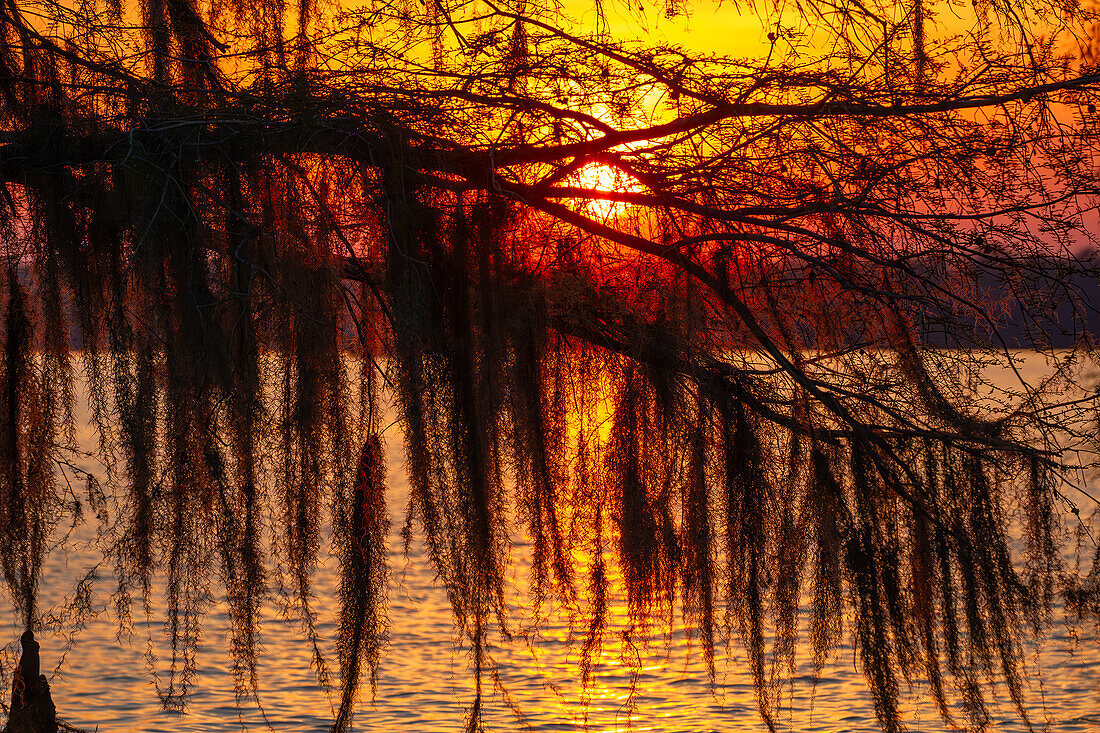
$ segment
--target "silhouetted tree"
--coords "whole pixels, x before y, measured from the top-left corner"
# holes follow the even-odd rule
[[[276,560],[290,575],[305,621],[328,506],[342,563],[339,657],[343,695],[336,728],[347,727],[361,678],[373,679],[387,636],[382,404],[397,405],[411,489],[405,532],[423,537],[481,678],[489,628],[507,622],[505,576],[511,515],[531,537],[535,599],[589,587],[591,653],[607,615],[607,561],[621,568],[633,621],[660,621],[678,606],[697,631],[709,662],[725,638],[744,644],[763,721],[773,728],[779,678],[796,657],[799,620],[808,615],[812,658],[819,663],[851,633],[884,730],[899,730],[899,681],[924,675],[946,720],[959,708],[977,726],[986,718],[984,680],[1001,679],[1022,717],[1021,636],[1046,622],[1058,593],[1081,613],[1096,613],[1100,569],[1074,574],[1061,561],[1065,527],[1064,452],[1093,444],[1093,393],[1074,392],[1075,364],[1094,355],[1088,330],[1098,187],[1094,98],[1100,86],[1084,34],[1094,16],[1074,3],[975,0],[958,31],[935,22],[949,11],[930,1],[759,6],[761,17],[777,17],[763,58],[744,60],[575,32],[553,3],[371,2],[359,7],[273,1],[4,2],[0,11],[0,156],[4,358],[0,386],[0,549],[5,577],[29,631],[37,624],[36,589],[51,532],[76,506],[59,470],[74,445],[73,395],[87,390],[112,487],[87,486],[124,599],[148,597],[153,572],[165,574],[175,673],[186,682],[206,592],[225,595],[233,624],[232,654],[242,696],[256,688],[256,616]],[[1068,345],[1053,378],[986,397],[982,364],[1011,358],[1011,348]],[[1018,558],[1008,544],[1017,516],[1026,551]],[[121,492],[124,510],[109,512],[104,491]],[[276,527],[274,548],[258,539]]]

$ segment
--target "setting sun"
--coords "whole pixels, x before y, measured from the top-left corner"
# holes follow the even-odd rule
[[[574,184],[578,187],[591,191],[591,195],[582,199],[584,207],[591,216],[601,219],[614,218],[624,213],[629,204],[604,198],[607,194],[641,192],[641,185],[637,180],[620,170],[601,163],[591,163],[579,169],[574,177]]]

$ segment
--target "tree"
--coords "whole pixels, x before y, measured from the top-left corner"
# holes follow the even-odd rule
[[[812,657],[821,661],[851,632],[884,730],[899,730],[899,679],[924,674],[946,720],[959,699],[974,726],[986,715],[982,679],[1002,679],[1022,717],[1020,639],[1047,621],[1058,595],[1083,616],[1097,614],[1100,562],[1078,577],[1061,562],[1065,508],[1083,523],[1063,462],[1066,451],[1091,446],[1092,394],[1074,394],[1071,357],[1052,379],[982,401],[982,363],[1011,357],[1011,347],[1073,344],[1072,359],[1090,359],[1097,189],[1095,97],[1100,85],[1084,32],[1095,16],[1072,3],[825,3],[756,7],[771,30],[762,58],[743,60],[571,31],[562,10],[529,2],[369,3],[361,7],[151,0],[141,4],[4,0],[0,52],[5,307],[0,557],[28,631],[37,623],[35,592],[50,533],[75,507],[59,471],[72,447],[74,393],[88,390],[112,487],[87,484],[125,598],[148,596],[153,570],[167,573],[173,648],[186,663],[197,596],[213,582],[198,569],[217,565],[235,630],[232,646],[242,696],[256,687],[254,625],[272,562],[289,567],[304,619],[327,505],[342,551],[340,662],[343,696],[336,729],[346,728],[362,677],[373,678],[386,634],[381,402],[397,404],[412,490],[405,530],[423,536],[481,676],[488,628],[505,622],[503,568],[512,509],[532,538],[536,601],[590,584],[597,639],[606,595],[605,560],[621,567],[633,619],[645,624],[679,607],[696,627],[712,665],[718,640],[737,638],[745,647],[763,721],[774,726],[774,660],[794,660],[799,619],[810,616]],[[1020,515],[1026,554],[1010,551],[1010,517]],[[611,402],[609,430],[592,428],[603,398]],[[266,526],[279,529],[274,549],[257,541]],[[110,491],[125,497],[123,512],[106,511]],[[591,568],[572,560],[576,548],[595,552]]]

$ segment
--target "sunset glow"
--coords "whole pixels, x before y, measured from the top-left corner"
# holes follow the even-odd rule
[[[4,733],[313,731],[657,733],[1075,731],[1093,726],[1100,655],[1100,226],[1100,7],[1071,0],[758,0],[362,0],[8,0],[0,14],[0,706]]]
[[[603,220],[616,217],[626,212],[629,207],[628,203],[600,198],[600,194],[608,194],[638,192],[643,189],[637,180],[620,170],[600,163],[590,163],[579,170],[574,176],[576,186],[592,191],[591,198],[583,200],[583,205],[592,217]]]

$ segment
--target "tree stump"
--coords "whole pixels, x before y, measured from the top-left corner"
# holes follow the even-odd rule
[[[40,671],[39,645],[29,629],[20,638],[22,650],[20,661],[14,672],[9,718],[3,733],[57,733],[56,712],[47,679]]]

